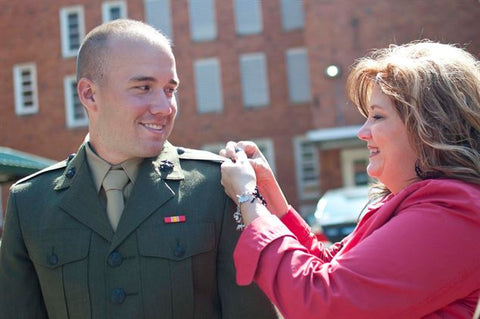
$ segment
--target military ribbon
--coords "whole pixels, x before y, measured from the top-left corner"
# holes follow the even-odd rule
[[[174,216],[164,217],[164,223],[168,224],[173,223],[181,223],[186,222],[186,216],[184,215],[180,215],[178,216]]]

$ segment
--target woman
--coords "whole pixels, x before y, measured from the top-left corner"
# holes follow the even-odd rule
[[[222,164],[222,182],[228,195],[238,203],[245,227],[236,248],[234,256],[238,283],[244,286],[255,280],[286,318],[472,318],[480,293],[480,115],[480,63],[466,51],[451,45],[422,41],[375,51],[355,64],[347,80],[347,94],[366,119],[357,136],[367,142],[369,153],[368,175],[378,181],[379,197],[368,209],[354,231],[339,243],[327,248],[317,241],[305,222],[287,202],[264,157],[253,142],[229,142],[221,154],[233,159]]]

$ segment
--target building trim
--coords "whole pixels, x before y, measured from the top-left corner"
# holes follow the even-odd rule
[[[357,126],[347,126],[330,128],[314,130],[307,132],[306,136],[309,141],[318,145],[321,150],[335,149],[342,148],[359,146],[364,144],[363,140],[358,139],[357,134],[361,126],[359,125]]]

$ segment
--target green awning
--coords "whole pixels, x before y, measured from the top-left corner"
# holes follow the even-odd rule
[[[20,151],[5,147],[0,147],[0,183],[14,181],[40,170],[55,163],[56,161]]]

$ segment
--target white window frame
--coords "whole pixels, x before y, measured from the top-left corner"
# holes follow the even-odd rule
[[[263,33],[262,3],[262,0],[234,0],[234,11],[236,31],[238,35],[251,35]],[[252,7],[245,11],[249,11],[249,16],[254,18],[256,22],[248,21],[243,21],[242,19],[243,15],[241,15],[241,8],[247,4]]]
[[[303,5],[303,0],[280,0],[281,12],[282,23],[282,27],[284,31],[291,31],[305,28],[304,27],[304,21],[305,17]],[[298,19],[291,19],[296,18]]]
[[[357,148],[353,149],[343,149],[340,154],[341,160],[342,173],[343,185],[345,187],[351,187],[358,186],[355,183],[355,174],[354,165],[355,161],[360,160],[365,160],[368,164],[369,152],[367,148]]]
[[[79,48],[85,36],[85,30],[84,11],[83,6],[79,5],[74,6],[66,7],[60,9],[60,23],[61,33],[62,55],[65,58],[72,57],[76,57]],[[78,16],[78,25],[79,47],[74,49],[70,49],[70,37],[68,23],[68,15],[72,13],[77,14]]]
[[[275,158],[274,144],[272,140],[268,138],[259,138],[257,139],[251,139],[259,148],[265,157],[269,164],[271,168],[274,175],[276,171]],[[206,144],[201,147],[204,150],[209,151],[213,153],[218,154],[221,149],[225,148],[225,142],[221,142],[223,143]]]
[[[208,58],[206,59],[201,59],[194,62],[194,71],[195,81],[196,99],[197,109],[198,113],[202,113],[223,112],[223,102],[221,68],[218,58]],[[207,82],[210,83],[214,86],[210,88],[201,87],[204,82],[205,84],[204,77],[206,75],[199,74],[201,67],[210,67],[214,68],[216,74],[212,74],[212,78]],[[209,97],[214,94],[218,95],[213,100]],[[214,102],[209,104],[205,104],[206,100],[208,102]]]
[[[64,93],[65,97],[66,119],[66,123],[68,128],[72,128],[83,127],[88,126],[88,117],[84,108],[83,109],[84,114],[84,118],[78,119],[75,118],[75,110],[74,95],[77,95],[76,86],[74,88],[73,84],[76,83],[76,79],[75,75],[69,75],[64,77]]]
[[[309,72],[308,55],[306,48],[291,48],[286,51],[286,57],[285,55],[287,70],[287,77],[289,96],[290,102],[295,104],[306,103],[311,101],[311,85]],[[300,67],[297,65],[291,65],[291,59],[303,55],[305,59],[305,65]],[[306,89],[305,94],[299,95],[300,89],[295,86],[303,85]]]
[[[172,17],[170,0],[144,0],[145,21],[170,39],[173,39],[172,21]],[[152,6],[161,11],[158,12],[153,12]]]
[[[14,87],[15,109],[15,113],[18,115],[25,115],[34,114],[38,113],[39,109],[38,96],[36,63],[25,63],[23,64],[18,64],[13,66]],[[30,85],[26,87],[22,78],[22,73],[25,71],[29,71]],[[27,91],[32,93],[31,101],[32,105],[26,107],[24,95]]]
[[[107,22],[112,21],[111,16],[110,16],[112,8],[119,8],[120,12],[120,17],[118,18],[127,18],[127,5],[125,1],[121,0],[118,0],[114,1],[106,1],[102,3],[102,19],[103,23]]]
[[[188,3],[189,8],[190,30],[191,39],[194,41],[211,41],[217,39],[217,28],[216,15],[215,0],[189,0]],[[195,5],[199,5],[200,1],[204,8],[209,8],[209,12],[211,15],[211,17],[202,17],[198,15],[198,10],[195,10]]]
[[[244,54],[240,56],[240,68],[242,91],[243,104],[245,108],[252,108],[268,106],[270,102],[268,74],[266,57],[264,53],[250,53],[248,54]],[[247,65],[253,61],[257,61],[261,63],[261,68],[255,68],[255,72],[262,72],[262,73],[253,75],[244,68],[251,66]]]
[[[300,200],[317,199],[320,194],[320,173],[319,160],[317,148],[314,143],[310,142],[311,159],[307,160],[303,157],[304,152],[304,145],[310,141],[304,136],[299,136],[294,138],[295,169],[296,171],[297,188]],[[311,179],[310,176],[306,176],[305,166],[313,167],[313,171],[309,174],[313,174],[317,178]]]

